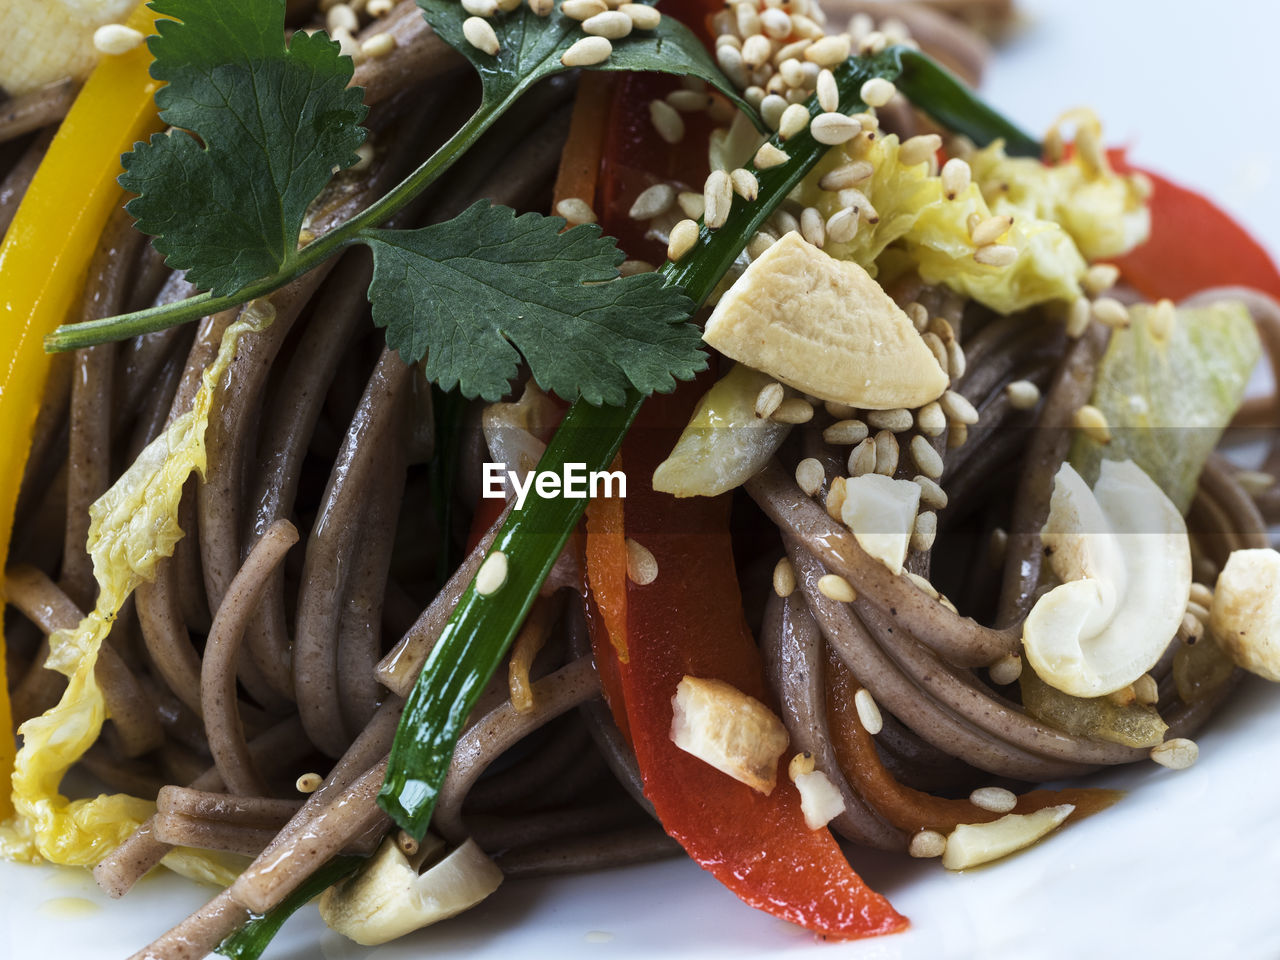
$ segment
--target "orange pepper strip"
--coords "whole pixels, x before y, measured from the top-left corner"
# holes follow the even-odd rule
[[[833,744],[840,767],[856,791],[895,827],[913,833],[926,829],[948,834],[959,824],[994,821],[1004,815],[976,807],[967,799],[940,798],[902,785],[883,766],[871,736],[859,721],[853,699],[859,684],[840,659],[828,650],[826,677],[828,716]],[[1120,791],[1078,788],[1059,790],[1035,790],[1021,795],[1013,812],[1023,814],[1059,804],[1069,803],[1076,806],[1068,821],[1082,818],[1114,804],[1122,795]]]
[[[144,45],[124,55],[104,57],[90,75],[46,153],[0,247],[0,447],[0,556],[7,558],[19,487],[28,458],[31,435],[50,367],[50,358],[43,350],[42,337],[67,320],[80,295],[91,256],[111,211],[121,203],[122,192],[115,180],[121,170],[119,157],[136,142],[161,129],[153,97],[159,84],[148,75],[152,57]],[[13,769],[15,747],[5,668],[3,630],[0,626],[0,773],[6,780]],[[152,33],[156,15],[140,4],[128,24],[143,33]],[[0,791],[0,820],[13,813],[8,791]],[[0,616],[3,612],[3,583],[0,577]]]

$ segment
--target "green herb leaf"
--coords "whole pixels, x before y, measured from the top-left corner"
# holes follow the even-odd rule
[[[446,391],[459,384],[465,396],[496,400],[506,393],[523,354],[539,387],[567,398],[581,396],[591,404],[620,404],[629,385],[643,393],[673,390],[676,379],[689,379],[706,364],[697,329],[686,322],[694,306],[680,289],[665,286],[656,273],[618,278],[617,266],[625,256],[597,225],[581,225],[562,233],[564,219],[529,213],[517,216],[512,209],[479,201],[452,220],[416,230],[367,232],[361,236],[373,249],[375,273],[369,290],[375,324],[386,328],[387,343],[411,365],[426,357],[425,376]]]
[[[187,271],[188,280],[218,296],[232,293],[260,278],[275,274],[294,261],[305,211],[331,177],[333,168],[352,165],[366,132],[359,126],[366,113],[360,88],[348,88],[354,65],[325,34],[294,33],[287,47],[284,38],[285,0],[152,0],[151,8],[177,20],[159,20],[157,36],[148,41],[154,57],[151,76],[168,84],[155,94],[161,118],[176,129],[170,135],[158,134],[123,157],[122,187],[138,195],[127,207],[173,268]]]
[[[471,45],[463,35],[462,24],[470,15],[454,0],[417,0],[434,32],[471,61],[481,76],[484,103],[496,103],[519,94],[542,78],[572,69],[561,64],[561,56],[575,42],[585,37],[580,22],[564,15],[558,4],[547,17],[538,17],[526,4],[490,20],[500,44],[498,55],[491,56]],[[762,132],[767,132],[756,111],[739,95],[692,32],[671,15],[664,15],[653,30],[634,30],[626,37],[610,41],[614,50],[608,59],[586,70],[659,72],[700,78],[715,87],[748,115]]]

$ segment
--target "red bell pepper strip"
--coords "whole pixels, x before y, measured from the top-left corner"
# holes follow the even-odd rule
[[[1155,190],[1149,201],[1152,219],[1150,240],[1115,261],[1124,279],[1148,298],[1179,300],[1206,288],[1230,285],[1253,287],[1280,300],[1280,273],[1263,247],[1238,223],[1204,196],[1149,171],[1141,170],[1128,163],[1123,150],[1110,150],[1109,157],[1117,172],[1140,172],[1149,178]]]

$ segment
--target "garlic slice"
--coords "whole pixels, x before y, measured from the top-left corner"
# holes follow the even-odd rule
[[[1269,680],[1280,681],[1280,553],[1272,549],[1233,550],[1218,579],[1214,592],[1210,620],[1210,632],[1219,645],[1237,665]]]
[[[942,866],[951,870],[965,869],[995,860],[1031,845],[1058,827],[1074,811],[1074,804],[1065,804],[1046,808],[1027,814],[1008,814],[993,822],[958,825],[947,838],[945,850],[942,856]]]
[[[724,681],[686,676],[680,682],[672,702],[674,712],[669,736],[676,746],[737,780],[766,795],[770,794],[776,785],[778,760],[788,745],[789,737],[783,723],[767,706]]]
[[[1098,697],[1130,685],[1157,662],[1181,623],[1191,582],[1190,549],[1184,519],[1163,491],[1132,461],[1103,461],[1098,482],[1091,492],[1070,464],[1064,464],[1057,475],[1048,520],[1041,534],[1053,572],[1064,582],[1039,598],[1024,624],[1023,641],[1029,663],[1041,679],[1057,689],[1076,697]]]
[[[902,572],[919,505],[921,487],[914,482],[895,479],[878,474],[867,474],[844,480],[845,498],[841,507],[841,520],[851,530],[862,549],[880,561],[896,575]]]

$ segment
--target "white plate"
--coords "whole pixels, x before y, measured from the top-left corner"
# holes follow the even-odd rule
[[[908,933],[856,944],[819,945],[805,932],[748,909],[688,860],[555,880],[510,882],[479,909],[394,945],[365,951],[326,931],[311,907],[288,924],[268,955],[276,960],[437,957],[494,958],[705,958],[839,957],[854,960],[1069,960],[1089,956],[1228,957],[1253,960],[1280,958],[1280,916],[1275,907],[1276,876],[1280,876],[1280,835],[1275,818],[1280,796],[1280,690],[1252,680],[1200,738],[1201,757],[1195,768],[1175,773],[1147,764],[1106,774],[1096,784],[1131,791],[1120,804],[1007,861],[965,874],[948,874],[935,865],[872,854],[856,854],[855,866],[913,922]],[[1135,159],[1211,194],[1254,230],[1273,251],[1280,250],[1280,206],[1275,161],[1280,145],[1275,125],[1265,126],[1276,89],[1270,43],[1280,27],[1280,7],[1264,0],[1204,4],[1190,0],[1022,0],[1033,21],[996,62],[985,91],[989,98],[1032,130],[1042,130],[1061,109],[1087,102],[1100,109],[1112,142],[1131,142]],[[101,896],[86,872],[0,864],[0,948],[0,956],[119,960],[202,904],[210,892],[166,873],[150,877],[121,903]]]

